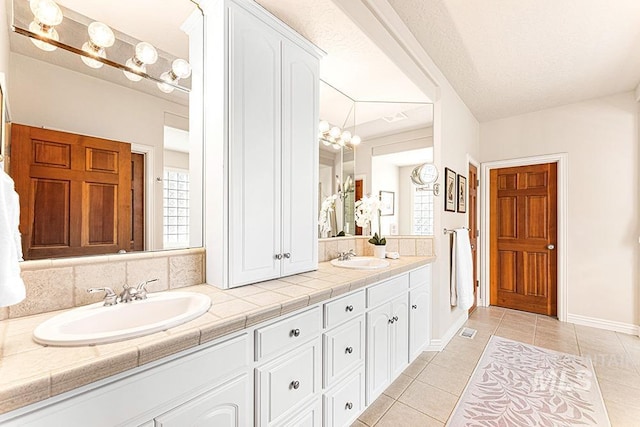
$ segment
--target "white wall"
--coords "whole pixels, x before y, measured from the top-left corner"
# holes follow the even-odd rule
[[[629,92],[485,123],[480,125],[481,157],[482,162],[564,152],[568,153],[569,192],[568,211],[568,314],[630,324],[639,324],[638,301],[638,234],[639,228],[638,209],[640,200],[639,193],[638,107],[633,93]]]
[[[399,186],[399,167],[389,163],[382,158],[375,156],[372,159],[372,168],[374,172],[371,180],[372,190],[372,195],[379,195],[379,191],[390,191],[394,193],[394,215],[380,216],[380,231],[382,236],[389,236],[391,224],[398,225],[398,208]],[[372,233],[378,232],[378,227],[373,224]]]
[[[410,178],[413,170],[418,164],[399,168],[399,177],[398,208],[398,235],[413,235],[413,213],[414,207],[413,198],[416,186],[412,182]]]
[[[157,177],[163,177],[163,146],[165,113],[186,117],[189,115],[188,107],[177,104],[134,90],[18,54],[10,53],[10,70],[11,78],[8,86],[11,105],[12,121],[16,123],[65,131],[154,147],[153,175]],[[153,210],[158,213],[154,218],[154,249],[162,249],[162,185],[155,186]]]

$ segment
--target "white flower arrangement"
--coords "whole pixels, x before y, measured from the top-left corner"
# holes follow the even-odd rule
[[[381,204],[380,199],[376,196],[367,196],[365,195],[362,199],[355,202],[355,220],[357,225],[364,228],[371,225],[374,217],[378,217]]]
[[[335,193],[325,198],[321,206],[318,222],[320,229],[321,235],[326,233],[330,233],[332,230],[329,213],[336,210],[335,203],[338,197]]]

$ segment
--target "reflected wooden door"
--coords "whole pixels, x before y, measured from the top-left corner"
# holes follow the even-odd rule
[[[468,221],[469,235],[471,246],[473,270],[473,291],[474,297],[472,306],[469,310],[469,315],[477,308],[477,293],[478,289],[477,278],[477,253],[478,255],[477,246],[478,233],[477,214],[478,210],[477,201],[478,175],[476,166],[470,163],[469,165],[468,184]]]
[[[29,259],[111,253],[131,249],[131,157],[130,144],[57,131],[13,124],[11,130],[13,161],[11,171],[20,199],[20,231],[22,235],[24,258]]]
[[[363,196],[363,181],[362,179],[358,179],[356,180],[355,181],[355,201],[361,200]],[[355,230],[355,234],[358,235],[363,235],[363,228],[356,225]]]
[[[144,154],[132,153],[131,156],[131,234],[130,251],[144,251],[144,188],[145,158]]]
[[[557,230],[557,163],[544,164],[491,170],[490,197],[490,210],[491,214],[490,229],[490,272],[491,304],[504,307],[553,316],[557,314],[557,258],[555,249]]]

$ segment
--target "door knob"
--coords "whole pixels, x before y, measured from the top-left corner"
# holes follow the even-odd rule
[[[475,245],[473,244],[471,244],[471,248],[472,250],[475,249]]]
[[[549,244],[548,246],[547,244],[547,249],[552,250],[556,249],[555,248],[555,245],[551,244]]]

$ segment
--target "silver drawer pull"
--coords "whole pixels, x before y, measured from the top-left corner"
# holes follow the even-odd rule
[[[289,259],[291,256],[291,254],[289,253],[284,253],[283,256],[285,259]]]
[[[296,390],[300,387],[300,382],[298,381],[292,381],[290,385],[290,388],[292,388]]]
[[[347,402],[345,406],[346,409],[351,410],[353,407],[353,403],[351,402]]]
[[[389,324],[393,324],[395,321],[395,319],[393,318],[389,319],[388,322]]]
[[[396,316],[394,316],[393,319],[394,321],[398,321],[398,317]]]
[[[416,305],[412,305],[412,309],[416,309],[419,307]]]
[[[293,329],[292,331],[291,329],[290,335],[295,337],[299,337],[301,333],[300,329]]]
[[[281,260],[283,257],[283,255],[281,254],[277,254],[274,256],[276,260]]]
[[[353,305],[348,305],[350,306],[346,306],[345,310],[349,312],[352,312],[354,309]]]
[[[353,348],[351,347],[347,347],[345,350],[346,353],[351,354],[353,352]]]

